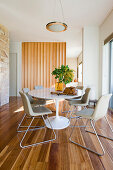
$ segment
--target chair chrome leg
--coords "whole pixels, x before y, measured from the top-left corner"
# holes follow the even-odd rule
[[[30,128],[32,127],[33,128],[34,127],[34,129],[29,129],[28,131],[35,131],[36,130],[45,128],[45,126],[34,126],[30,126]],[[18,130],[17,132],[19,133],[24,132],[26,132],[26,130]],[[19,127],[21,128],[25,127],[24,128],[29,126],[21,126]]]
[[[18,130],[20,127],[26,115],[26,113],[25,113],[22,119],[18,125],[17,130],[18,133]]]
[[[67,115],[66,113],[66,118],[68,118],[68,116],[71,117],[70,115],[72,115],[72,111],[70,106],[69,111],[66,111]],[[69,117],[69,119],[70,119],[70,118]]]
[[[40,116],[38,117],[34,118],[36,119],[37,118],[40,119],[38,118],[42,119],[42,117]],[[31,119],[31,117],[26,116],[27,119]]]
[[[107,118],[107,116],[105,116],[105,118],[113,134],[113,130]]]
[[[76,117],[71,116],[76,110],[77,109],[75,105],[75,109],[71,111],[69,121],[70,123],[71,119],[76,119],[81,117],[79,116],[74,116]],[[70,127],[75,127],[72,125],[70,125]]]
[[[70,111],[67,110],[63,111],[64,103],[63,101],[63,106],[62,105],[61,113],[66,113]],[[67,101],[65,99],[64,101],[66,101],[66,110],[67,108]]]
[[[95,133],[101,147],[103,153],[102,154],[96,153],[100,156],[102,156],[106,153],[105,152],[104,148],[101,142],[97,133],[94,125],[93,124],[92,120],[89,121],[91,121],[91,125]]]
[[[81,116],[74,116],[76,117],[70,116],[70,120],[69,118],[70,122],[72,118],[73,119]],[[76,108],[72,111],[71,116],[73,112],[74,113],[76,110],[77,106],[74,107]],[[87,109],[87,107],[85,106],[83,107]],[[73,126],[72,125],[72,127],[73,127]]]
[[[69,139],[71,141],[72,141],[71,138],[74,128],[73,126]],[[77,118],[74,125],[74,127],[77,121]]]
[[[66,116],[67,117],[69,113],[70,115],[69,116],[69,120],[73,119],[71,118],[76,118],[71,116],[76,110],[76,106],[74,109],[71,109],[73,106],[70,106],[70,110],[68,112]]]
[[[71,138],[74,128],[73,126],[72,130],[69,140],[73,143],[83,148],[96,154],[99,156],[103,156],[105,152],[101,142],[99,138],[95,128],[93,124],[92,120],[90,120],[91,125],[95,133],[97,138],[102,150],[102,154],[99,153],[93,150],[78,143],[72,140]],[[77,121],[76,119],[75,126]],[[79,118],[78,117],[78,119],[79,119]],[[88,123],[88,122],[87,121],[87,123]]]
[[[109,139],[113,141],[113,138],[109,137],[104,135],[98,134],[98,136],[103,137]],[[113,134],[113,130],[106,116],[105,117],[105,118],[110,128],[110,129],[112,132]],[[84,131],[94,134],[96,134],[94,132],[87,130]]]
[[[20,147],[23,148],[27,148],[33,146],[35,146],[41,144],[47,143],[51,141],[56,140],[56,134],[53,128],[52,127],[52,126],[49,120],[47,121],[49,122],[52,129],[54,133],[55,137],[55,138],[45,141],[39,142],[33,144],[27,145],[22,145],[22,143],[27,133],[30,129],[32,123],[35,117],[33,117],[26,131],[25,132],[25,133],[20,142]],[[44,121],[45,124],[45,120],[43,116],[42,117]]]
[[[55,131],[52,126],[48,117],[47,115],[47,119],[50,125],[51,129],[52,129],[55,136],[55,138],[51,141],[56,140],[56,135]],[[44,121],[45,124],[45,119],[43,115],[42,117]]]
[[[85,128],[89,126],[87,126],[88,120],[86,122],[86,125],[80,126],[70,125],[70,127],[84,127]],[[77,118],[80,119],[82,118],[80,116],[76,116],[76,120]]]
[[[27,146],[22,146],[22,143],[30,127],[34,119],[34,117],[33,117],[25,133],[23,137],[20,142],[20,147],[22,148],[26,148]],[[28,146],[32,146],[33,145],[28,145]]]
[[[19,128],[28,128],[28,126],[23,126],[21,125],[25,117],[26,117],[28,118],[26,119],[30,118],[31,120],[31,117],[29,117],[26,116],[26,113],[25,113],[22,119],[17,128],[17,132],[21,133],[22,132],[26,132],[26,130],[19,130]],[[45,128],[45,126],[29,126],[34,129],[29,129],[29,131],[36,131],[34,130]]]

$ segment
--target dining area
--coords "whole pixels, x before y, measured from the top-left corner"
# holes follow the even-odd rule
[[[90,103],[94,101],[90,98],[95,96],[96,90],[89,84],[85,85],[82,81],[82,85],[75,81],[75,75],[76,71],[66,64],[65,43],[26,43],[24,42],[22,46],[23,51],[22,58],[22,85],[18,92],[20,96],[11,96],[9,103],[5,105],[1,108],[0,121],[2,129],[0,133],[1,138],[0,142],[1,150],[2,150],[1,157],[2,158],[1,167],[6,170],[7,164],[9,161],[8,168],[11,169],[34,169],[43,170],[57,170],[64,169],[68,170],[83,169],[99,169],[105,167],[110,169],[112,166],[112,143],[113,139],[112,135],[113,131],[112,124],[113,119],[112,114],[109,109],[109,102],[112,95],[108,93],[99,97],[93,105]],[[62,51],[61,53],[53,53],[59,46]],[[45,55],[44,51],[48,52],[48,45],[50,51]],[[38,54],[33,52],[39,50]],[[107,156],[108,163],[105,162]]]
[[[113,119],[112,114],[109,109],[109,103],[111,96],[110,92],[97,98],[98,89],[93,85],[89,83],[85,84],[84,81],[83,64],[82,60],[78,61],[77,69],[75,71],[70,65],[66,64],[66,43],[58,42],[22,42],[22,65],[21,86],[17,89],[18,96],[10,96],[9,104],[4,105],[1,109],[0,120],[2,129],[0,133],[1,137],[0,143],[2,152],[1,157],[2,158],[1,167],[6,170],[7,164],[9,162],[9,169],[32,169],[36,166],[35,170],[57,170],[64,169],[68,170],[85,169],[102,169],[103,166],[110,169],[112,166],[112,143],[113,139],[112,135],[113,131],[112,124]],[[14,71],[12,68],[12,82],[14,82]],[[106,156],[107,157],[109,163],[106,163]],[[12,92],[16,89],[12,87]],[[78,79],[81,79],[80,83]]]
[[[1,0],[0,3],[0,170],[113,170],[113,0],[88,1],[74,0],[23,0]]]
[[[10,100],[10,105],[1,109],[1,113],[2,127],[6,127],[1,131],[2,139],[0,142],[2,148],[10,141],[8,145],[3,150],[1,154],[2,161],[1,165],[4,170],[7,166],[6,162],[9,161],[9,169],[13,167],[16,169],[19,165],[20,166],[25,169],[34,168],[35,165],[37,169],[46,169],[55,170],[64,168],[65,169],[69,169],[84,168],[84,166],[89,169],[102,167],[101,160],[106,167],[110,168],[112,165],[112,161],[109,161],[109,164],[106,165],[105,156],[110,155],[107,153],[112,153],[112,120],[111,114],[108,112],[106,112],[107,106],[106,101],[109,102],[110,96],[104,96],[100,98],[95,107],[89,107],[88,99],[91,92],[89,88],[82,90],[78,89],[76,95],[57,95],[50,92],[55,92],[55,88],[45,88],[41,86],[35,86],[33,90],[29,90],[28,88],[23,88],[20,92],[20,97],[12,97]],[[104,111],[102,106],[103,101],[105,106]],[[4,121],[5,116],[7,116],[7,121]],[[9,155],[5,160],[5,155],[9,154]],[[11,117],[8,117],[9,112]],[[82,160],[85,163],[81,164]],[[106,113],[101,115],[100,113]],[[6,133],[9,135],[4,135]]]
[[[70,133],[68,138],[68,142],[72,143],[89,151],[90,152],[99,156],[103,156],[105,153],[105,151],[101,141],[100,140],[100,136],[104,138],[106,138],[106,140],[113,140],[112,136],[107,136],[100,134],[98,134],[95,128],[95,123],[100,119],[105,119],[111,132],[110,133],[111,135],[113,130],[111,125],[107,118],[107,110],[109,105],[109,101],[111,97],[111,94],[106,95],[101,97],[98,101],[96,106],[91,108],[88,107],[89,103],[91,88],[86,88],[85,91],[83,86],[73,87],[65,87],[63,92],[58,90],[57,92],[54,87],[50,88],[45,88],[42,86],[35,86],[33,90],[30,91],[28,88],[23,88],[20,92],[21,97],[22,99],[24,111],[24,115],[21,121],[18,126],[17,131],[19,133],[25,133],[20,141],[20,148],[38,147],[38,145],[53,142],[59,138],[59,134],[58,131],[62,131],[64,129],[70,129]],[[100,147],[99,151],[93,149],[89,147],[83,145],[72,140],[73,133],[77,128],[81,128],[85,130],[84,135],[86,135],[86,133],[90,133],[96,136],[97,138],[98,143]],[[44,128],[48,129],[47,131],[51,130],[52,136],[54,138],[52,138],[45,140],[41,140],[40,142],[32,143],[27,145],[25,144],[23,145],[25,139],[28,132],[39,131]],[[38,120],[38,118],[43,120],[44,125],[42,126],[32,126],[32,124],[35,119]],[[51,110],[48,106],[47,101],[52,101],[54,106],[54,111]],[[30,119],[30,123],[26,126],[22,125],[24,121],[24,119]],[[69,90],[66,89],[75,89],[74,93],[65,94],[64,92]],[[78,124],[82,119],[82,125]],[[62,106],[63,110],[63,112],[61,108],[62,103],[63,101],[63,106]],[[26,128],[26,130],[22,130],[22,128]],[[87,128],[91,129],[93,130],[87,130]],[[104,107],[102,109],[102,107],[104,103]],[[65,110],[63,107],[64,107],[66,106]],[[60,107],[60,112],[59,110]]]

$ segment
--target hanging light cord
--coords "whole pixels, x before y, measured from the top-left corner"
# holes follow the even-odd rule
[[[63,9],[62,5],[61,0],[59,0],[61,8],[63,19],[65,21]]]

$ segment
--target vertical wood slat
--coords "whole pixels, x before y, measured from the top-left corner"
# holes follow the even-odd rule
[[[53,60],[53,43],[51,43],[51,73],[53,70],[53,65],[54,61]],[[52,76],[51,81],[51,87],[54,83],[53,76],[51,75]]]
[[[54,61],[54,66],[57,67],[57,43],[55,43],[54,46],[54,53],[55,61],[54,59],[55,63]],[[55,78],[55,84],[57,80]]]
[[[53,54],[54,56],[54,49],[53,51],[54,47],[54,45],[55,44],[51,43],[51,56],[52,54],[51,58],[51,62],[52,66],[51,65],[52,69],[51,67],[51,73],[54,69],[54,59]],[[52,75],[52,86],[54,83],[54,79]]]
[[[54,67],[58,67],[62,64],[66,65],[66,43],[64,42],[23,42],[22,45],[22,88],[27,87],[31,90],[33,89],[35,85],[41,85],[45,87],[50,87],[55,84],[55,79],[51,74],[51,72],[56,68]]]
[[[44,59],[43,65],[44,63],[43,70],[43,84],[45,88],[46,84],[46,79],[45,75],[46,67],[46,43],[44,43],[44,51],[43,49],[44,53],[43,55],[45,56],[43,57]],[[42,65],[41,64],[41,66],[42,66]]]
[[[61,65],[63,64],[63,45],[64,44],[60,43],[60,53]]]
[[[66,43],[63,43],[63,64],[66,65]]]
[[[25,62],[24,61],[25,55],[24,51],[25,53],[24,45],[26,44],[22,43],[22,74],[21,72],[22,76],[22,87],[26,86],[25,85],[25,81],[24,83],[25,79],[25,75],[24,77],[25,72],[24,68],[25,70]]]
[[[34,73],[33,75],[34,69],[34,62],[33,64],[34,60],[34,55],[33,42],[31,44],[31,83],[30,81],[31,85],[31,89],[33,89],[33,85]]]
[[[25,83],[25,87],[28,87],[28,54],[27,56],[28,52],[27,49],[28,51],[27,44],[24,44],[25,52],[25,64],[24,62],[25,66],[25,69],[24,67],[25,71],[24,72],[25,76],[24,80],[26,80]]]
[[[44,46],[44,43],[41,43],[41,51],[40,55],[41,59],[41,84],[44,85],[44,48],[43,50]]]
[[[46,80],[46,87],[48,87],[48,78],[49,74],[48,70],[48,66],[49,58],[48,60],[49,47],[49,43],[47,43],[46,46],[46,70],[45,74]]]
[[[48,49],[48,81],[47,81],[48,83],[48,87],[50,87],[50,79],[51,75],[50,70],[50,44],[49,42]]]
[[[34,55],[34,64],[35,68],[34,73],[34,84],[37,84],[37,74],[38,76],[37,69],[38,58],[37,51],[37,43],[34,43],[34,49],[35,47],[34,52],[35,52]]]
[[[31,89],[30,84],[31,78],[30,73],[31,69],[30,64],[31,66],[30,62],[31,64],[30,57],[31,57],[30,52],[30,43],[28,43],[28,88]],[[24,85],[23,87],[25,87]],[[26,80],[25,79],[25,81],[26,81]]]
[[[41,85],[41,59],[40,55],[41,51],[41,43],[38,43],[38,64],[37,62],[38,70],[38,78],[37,85]]]
[[[60,65],[60,43],[57,43],[57,60],[58,62],[57,67],[61,66]]]

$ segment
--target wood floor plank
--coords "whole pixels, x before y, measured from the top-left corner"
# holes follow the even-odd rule
[[[100,139],[105,149],[105,154],[102,158],[74,144],[69,141],[69,136],[71,132],[71,128],[69,127],[65,129],[61,130],[56,130],[57,140],[46,144],[42,144],[35,147],[25,148],[27,149],[21,149],[19,145],[19,141],[17,135],[16,129],[20,120],[22,119],[24,113],[22,109],[22,102],[20,97],[10,97],[10,103],[5,105],[0,108],[0,152],[1,150],[0,157],[0,169],[3,170],[43,170],[98,170],[96,169],[103,170],[109,170],[113,169],[113,143],[112,141],[101,138]],[[88,134],[90,133],[85,134],[83,129],[75,128],[73,135],[73,139],[80,143],[92,148],[92,149],[99,150],[99,145],[98,145],[94,135]],[[49,129],[37,131],[31,132],[30,131],[27,135],[23,143],[24,144],[29,144],[45,140],[51,139],[53,136],[52,131]],[[106,124],[105,120],[99,120],[96,125],[97,131],[102,133],[104,132],[108,135],[113,136],[109,129],[109,128]],[[42,119],[38,119],[33,122],[33,125],[43,125]],[[113,125],[113,117],[112,112],[108,113],[108,118]],[[53,110],[55,109],[53,104],[46,106]],[[61,112],[63,102],[61,101],[59,111]],[[74,124],[75,119],[71,120],[71,124]],[[66,109],[66,102],[64,102],[64,109]],[[105,130],[98,131],[100,127]],[[19,134],[19,137],[22,138],[22,134]],[[26,121],[22,122],[25,126]],[[63,116],[66,114],[59,113]],[[83,123],[84,125],[84,121],[79,124]],[[55,115],[55,112],[52,114]]]

